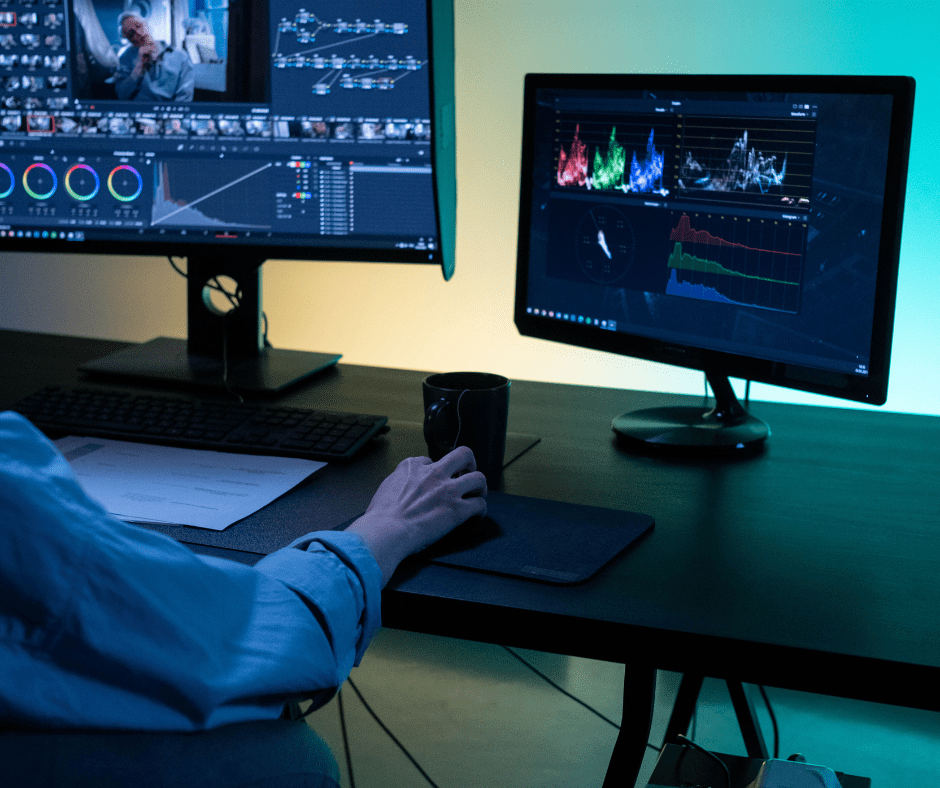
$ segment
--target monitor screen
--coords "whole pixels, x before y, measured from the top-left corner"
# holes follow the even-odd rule
[[[367,1],[326,0],[313,6],[276,0],[6,0],[0,4],[0,249],[184,255],[226,247],[236,256],[441,263],[441,237],[433,174],[432,0]],[[452,21],[452,6],[436,1],[433,6]],[[454,64],[442,63],[445,76]]]
[[[703,370],[714,376],[740,377],[876,404],[885,402],[914,84],[907,78],[780,76],[527,75],[525,87],[517,286],[515,317],[521,333]]]
[[[275,350],[268,345],[261,306],[261,263],[272,258],[439,264],[447,280],[454,272],[456,193],[452,0],[324,0],[309,8],[283,0],[1,0],[0,5],[0,250],[180,256],[187,258],[188,341],[167,340],[85,367],[85,371],[272,392],[334,364],[339,354]],[[221,288],[219,276],[229,276],[226,309],[215,309],[208,295]]]

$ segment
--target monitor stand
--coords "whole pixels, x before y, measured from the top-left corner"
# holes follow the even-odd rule
[[[266,347],[262,325],[261,294],[261,266],[265,260],[218,260],[207,257],[189,257],[187,265],[187,302],[188,340],[161,337],[80,366],[81,371],[112,377],[203,387],[224,388],[247,393],[275,393],[336,364],[341,355],[280,349]],[[210,298],[213,279],[220,276],[229,277],[237,283],[237,306],[226,312],[213,305]]]
[[[759,447],[770,435],[770,429],[766,423],[748,414],[737,398],[726,376],[706,371],[707,380],[715,396],[715,406],[710,410],[703,413],[703,406],[658,407],[626,413],[614,419],[612,429],[623,444],[634,448],[661,449],[679,452],[683,450],[710,453],[752,450]]]

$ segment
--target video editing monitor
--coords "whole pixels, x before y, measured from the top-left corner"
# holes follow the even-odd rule
[[[760,444],[770,434],[766,424],[748,415],[735,398],[727,377],[738,377],[873,404],[886,401],[900,240],[914,93],[914,80],[901,77],[743,76],[529,74],[525,82],[515,323],[522,334],[705,371],[716,398],[715,409],[668,407],[626,414],[614,420],[613,430],[626,441],[645,445],[736,449]]]
[[[285,385],[277,357],[263,348],[259,266],[268,258],[424,263],[442,266],[446,280],[453,274],[456,212],[454,104],[453,0],[321,0],[315,4],[286,0],[0,0],[0,249],[81,254],[148,254],[187,257],[189,280],[189,351],[165,343],[130,364],[138,373],[207,382],[223,347],[234,362],[232,377],[249,388]],[[204,285],[221,273],[238,281],[241,306],[223,321],[203,307]],[[286,376],[303,375],[304,360],[295,355]],[[94,260],[75,257],[76,265],[94,265]]]

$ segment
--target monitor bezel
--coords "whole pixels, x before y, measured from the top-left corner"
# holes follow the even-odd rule
[[[514,322],[522,335],[748,380],[877,405],[886,403],[895,307],[903,211],[913,112],[914,79],[900,76],[759,75],[526,74],[524,85],[520,201]],[[586,86],[603,90],[680,90],[718,92],[842,93],[891,95],[893,99],[886,182],[874,308],[870,368],[868,376],[847,374],[786,362],[774,361],[653,339],[641,335],[600,330],[595,328],[527,314],[528,268],[532,203],[530,188],[535,174],[534,145],[537,92],[542,89],[574,90]]]

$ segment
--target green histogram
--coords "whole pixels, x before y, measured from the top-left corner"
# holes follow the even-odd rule
[[[616,142],[615,136],[617,127],[612,127],[606,158],[598,148],[595,152],[593,167],[593,173],[591,186],[597,189],[620,188],[623,184],[626,159],[625,148]]]
[[[799,282],[790,281],[743,273],[729,269],[719,263],[705,259],[699,258],[683,252],[681,242],[676,242],[673,251],[668,259],[668,268],[718,274],[787,285],[799,286]]]

